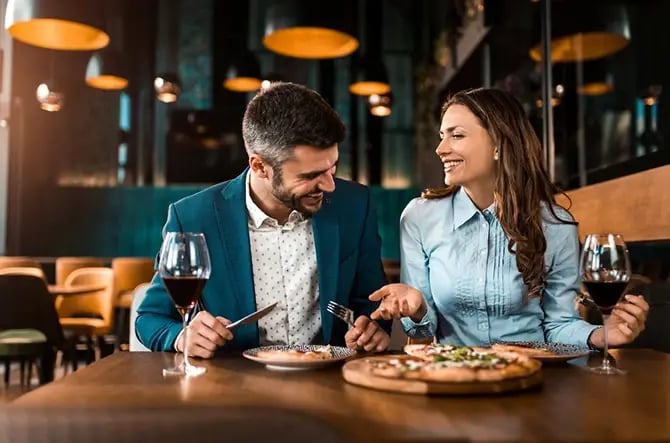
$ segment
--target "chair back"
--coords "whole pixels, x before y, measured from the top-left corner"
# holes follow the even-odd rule
[[[46,277],[42,268],[32,267],[8,267],[4,268],[0,268],[0,275],[29,275],[33,276],[38,277],[46,281]]]
[[[98,285],[103,286],[103,289],[92,291],[79,295],[70,295],[62,297],[62,301],[58,307],[58,313],[61,318],[82,316],[91,317],[100,317],[104,322],[104,326],[100,329],[107,330],[111,330],[113,319],[113,272],[111,268],[103,267],[87,267],[74,270],[66,279],[64,286],[68,287],[80,285]]]
[[[111,266],[114,271],[114,288],[115,296],[117,297],[124,293],[132,291],[139,285],[143,283],[147,283],[152,280],[154,273],[154,259],[149,257],[117,257],[112,260]]]
[[[104,262],[102,259],[94,257],[58,257],[55,262],[55,281],[56,285],[64,285],[67,278],[74,270],[87,267],[104,267]]]
[[[139,339],[136,334],[135,328],[135,324],[138,309],[143,300],[146,296],[148,288],[150,287],[150,283],[143,283],[135,288],[130,310],[129,341],[129,349],[131,352],[136,351],[140,352],[145,351],[150,351]]]
[[[34,329],[43,333],[47,338],[48,342],[57,348],[62,348],[64,341],[63,331],[55,309],[53,296],[48,291],[46,281],[39,277],[32,275],[9,274],[0,276],[0,314],[0,330],[21,329]]]
[[[38,261],[33,258],[29,257],[13,256],[0,256],[0,269],[11,267],[27,267],[43,269],[41,265]]]

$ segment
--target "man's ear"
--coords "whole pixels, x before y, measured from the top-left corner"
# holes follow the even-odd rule
[[[249,166],[252,172],[260,178],[268,178],[268,171],[269,167],[263,161],[259,156],[252,154],[249,158]]]

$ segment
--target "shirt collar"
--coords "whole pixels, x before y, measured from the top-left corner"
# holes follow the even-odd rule
[[[251,171],[248,171],[246,176],[245,193],[245,199],[248,218],[252,224],[256,229],[260,228],[263,223],[267,220],[272,221],[278,226],[278,221],[265,213],[261,208],[256,205],[251,196],[250,187],[250,177]],[[288,223],[302,221],[304,217],[299,211],[293,210],[289,216]]]
[[[495,203],[493,203],[487,208],[481,211],[476,207],[462,187],[456,192],[453,198],[453,209],[454,229],[457,229],[472,218],[476,214],[481,212],[484,217],[489,221],[489,216],[495,216]]]

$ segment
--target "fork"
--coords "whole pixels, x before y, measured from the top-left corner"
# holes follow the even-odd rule
[[[354,323],[353,320],[354,316],[354,312],[350,309],[340,304],[333,301],[329,301],[327,305],[327,312],[328,312],[346,323],[351,327],[354,327]]]

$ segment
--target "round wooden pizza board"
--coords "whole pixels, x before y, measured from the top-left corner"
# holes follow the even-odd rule
[[[481,394],[494,394],[524,390],[539,386],[542,382],[542,371],[540,370],[527,377],[509,379],[493,382],[471,382],[457,383],[399,379],[378,376],[371,373],[368,361],[373,360],[381,361],[391,359],[403,358],[402,356],[394,355],[361,358],[347,362],[342,368],[343,378],[348,382],[355,385],[391,392],[415,394],[447,394],[458,395]]]

